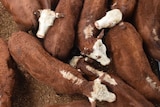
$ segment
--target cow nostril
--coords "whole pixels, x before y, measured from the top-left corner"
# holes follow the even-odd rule
[[[100,59],[102,57],[100,56],[96,56],[97,59]]]

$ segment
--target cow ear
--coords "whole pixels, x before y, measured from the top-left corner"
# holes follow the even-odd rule
[[[64,14],[62,13],[56,13],[56,18],[64,18]]]
[[[103,38],[105,34],[105,30],[103,28],[100,33],[97,37],[97,39],[102,39]]]
[[[40,16],[40,14],[42,10],[38,9],[40,10],[34,11],[33,15],[34,14],[38,19]]]

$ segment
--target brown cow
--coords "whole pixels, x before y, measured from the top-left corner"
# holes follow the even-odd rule
[[[134,27],[130,24],[126,22],[123,22],[111,29],[109,31],[105,37],[106,37],[105,40],[108,47],[111,52],[111,55],[114,66],[116,72],[122,79],[133,87],[139,92],[144,95],[147,99],[151,101],[155,101],[160,102],[160,82],[154,73],[153,73],[148,60],[145,53],[144,52],[142,44],[142,40],[140,36]]]
[[[54,90],[58,93],[67,94],[73,94],[77,93],[82,94],[88,97],[91,103],[92,107],[95,107],[95,100],[112,102],[115,101],[116,97],[114,93],[108,91],[107,87],[101,83],[100,79],[97,79],[93,81],[88,81],[84,78],[82,76],[77,70],[66,63],[64,63],[49,55],[43,48],[38,40],[34,37],[24,32],[19,32],[12,34],[12,35],[9,39],[9,49],[12,56],[15,61],[20,65],[27,71],[35,78],[38,80],[51,86],[53,86]]]
[[[140,34],[140,35],[143,39],[147,50],[151,56],[155,59],[159,60],[160,62],[160,38],[159,40],[160,36],[160,16],[159,12],[160,8],[160,1],[158,0],[138,0],[137,8],[135,14],[135,25],[137,29],[137,30]]]
[[[47,107],[91,107],[90,103],[88,101],[84,100],[78,100],[80,101],[76,101],[70,102],[66,104],[56,104],[49,106],[44,106]]]
[[[48,3],[52,2],[53,3],[57,4],[57,0],[51,0],[53,1],[47,0],[0,0],[6,9],[10,12],[13,17],[13,18],[18,25],[21,31],[22,30],[24,31],[35,30],[35,32],[38,26],[38,23],[37,18],[34,14],[34,12],[38,11],[40,9],[47,9],[51,7]]]
[[[84,3],[84,4],[80,18],[80,20],[78,24],[78,32],[77,43],[78,47],[81,52],[81,54],[85,55],[93,59],[94,59],[99,62],[104,66],[110,63],[110,59],[107,57],[106,52],[106,48],[101,39],[97,38],[98,34],[99,36],[100,31],[94,26],[94,22],[99,19],[103,16],[105,15],[107,8],[107,0],[85,0]]]
[[[112,0],[108,2],[111,2],[111,10],[107,12],[106,11],[106,15],[100,19],[95,22],[95,25],[97,29],[108,28],[114,27],[114,26],[120,22],[121,22],[121,21],[123,17],[123,20],[127,19],[128,20],[133,14],[135,8],[136,2],[136,0]]]
[[[117,76],[115,72],[112,73],[110,72],[105,73],[105,72],[99,70],[94,68],[86,62],[87,60],[81,56],[74,56],[70,62],[70,64],[84,74],[85,74],[85,77],[87,77],[91,80],[95,80],[94,79],[99,77],[105,85],[107,85],[108,88],[117,95],[117,98],[115,102],[111,103],[105,103],[102,105],[106,105],[108,107],[153,107],[155,106],[146,99],[146,98],[134,89],[124,82]]]
[[[0,38],[0,107],[11,107],[11,100],[12,94],[14,83],[14,72],[12,68],[9,67],[11,67],[10,62],[11,58],[10,60],[10,55],[9,53],[7,44]]]
[[[60,0],[60,1],[55,11],[56,11],[60,12],[64,14],[64,18],[59,19],[55,21],[54,25],[49,29],[45,38],[44,43],[45,48],[48,52],[52,54],[52,56],[56,57],[62,60],[66,59],[68,56],[72,48],[73,48],[75,37],[77,25],[79,18],[80,13],[83,5],[83,0]]]

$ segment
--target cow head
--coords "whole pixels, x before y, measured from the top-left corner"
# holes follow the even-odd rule
[[[105,65],[104,66],[109,64],[110,63],[110,59],[107,57],[106,52],[106,46],[103,44],[101,39],[96,39],[98,40],[94,43],[93,47],[93,51],[88,55],[87,56],[91,58],[96,60],[96,61],[101,63],[101,65]]]
[[[92,106],[90,107],[95,107],[95,104],[93,104],[97,101],[95,100],[102,101],[106,101],[110,103],[115,101],[116,99],[116,95],[108,90],[106,86],[103,84],[102,84],[100,79],[98,78],[94,80],[94,84],[92,88],[93,88],[93,91],[91,92],[90,93],[91,96],[89,97],[88,98]]]
[[[114,26],[122,20],[122,12],[118,9],[112,9],[114,10],[109,10],[111,11],[106,12],[106,15],[100,19],[95,22],[95,27],[98,29],[106,28],[110,28]]]
[[[38,36],[36,37],[43,38],[44,38],[47,31],[48,31],[49,27],[53,25],[55,19],[57,18],[64,17],[64,15],[60,13],[57,13],[49,9],[45,9],[41,10],[38,10],[40,14],[39,21],[38,19],[39,23],[39,27],[38,31],[36,35]]]

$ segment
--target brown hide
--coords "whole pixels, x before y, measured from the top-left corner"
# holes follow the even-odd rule
[[[112,0],[111,7],[113,9],[120,9],[120,10],[123,14],[123,19],[128,18],[132,16],[135,8],[136,2],[138,0]]]
[[[10,59],[10,56],[7,45],[0,37],[0,107],[11,107],[11,100],[12,92],[14,84],[14,74],[13,69],[9,68],[10,67],[9,63]]]
[[[47,9],[51,9],[51,0],[38,0],[40,4],[42,7],[43,8]]]
[[[49,106],[44,106],[47,107],[91,107],[90,103],[88,101],[82,100],[78,100],[80,101],[75,101],[65,104],[57,104]]]
[[[103,103],[103,106],[101,107],[154,107],[152,103],[150,103],[147,99],[134,89],[124,82],[114,73],[112,73],[108,72],[108,73],[117,83],[117,85],[111,85],[111,84],[107,82],[102,79],[102,81],[109,89],[111,91],[116,94],[116,101],[112,103],[106,103],[108,102]],[[88,76],[88,78],[92,80],[94,76],[94,80],[98,76],[93,69],[91,72],[88,68],[87,70],[87,66],[90,66],[87,62],[86,63],[84,58],[80,58],[77,63],[76,68],[82,70],[80,71],[84,73],[84,74]],[[98,72],[102,72],[104,71],[100,71]],[[94,69],[97,70],[99,69]],[[104,74],[106,74],[105,72]],[[101,76],[100,78],[102,78]]]
[[[109,30],[109,31],[106,36],[105,40],[108,47],[111,52],[111,55],[115,70],[120,77],[126,82],[142,94],[148,99],[152,101],[155,101],[160,102],[160,82],[157,77],[153,73],[147,58],[144,52],[142,45],[142,40],[139,35],[138,33],[132,25],[126,22],[124,22],[120,24]]]
[[[158,0],[138,0],[138,3],[137,8],[135,14],[135,25],[137,29],[140,34],[141,37],[143,38],[146,48],[151,56],[156,59],[160,61],[160,38],[159,40],[160,36],[160,16],[159,12],[160,8],[160,1]]]
[[[36,0],[0,0],[7,10],[10,12],[13,17],[15,21],[18,25],[21,30],[27,31],[33,29],[35,30],[37,28],[38,24],[37,20],[34,14],[33,13],[39,9],[41,9],[41,7],[38,1]]]
[[[55,11],[59,12],[64,14],[64,18],[62,18],[56,19],[54,25],[49,29],[44,41],[44,45],[47,51],[53,55],[51,56],[53,56],[62,60],[66,59],[68,56],[74,44],[76,29],[79,17],[83,4],[83,0],[60,0],[57,7]]]
[[[36,79],[42,82],[51,86],[53,86],[53,88],[57,93],[66,94],[76,94],[74,93],[84,94],[88,96],[91,94],[88,92],[91,92],[93,83],[88,81],[82,77],[82,75],[75,69],[68,64],[62,62],[49,55],[43,48],[37,39],[30,35],[24,32],[19,32],[12,34],[12,35],[9,39],[8,45],[9,43],[9,49],[12,56],[15,61],[27,71]],[[71,74],[77,78],[76,80],[70,77],[71,78],[67,79],[67,75],[68,73]],[[62,75],[61,71],[65,72],[65,75]],[[70,76],[69,74],[68,77]],[[81,83],[80,81],[81,79]]]
[[[121,79],[113,73],[108,73],[111,77],[115,79],[118,85],[116,86],[114,86],[108,83],[109,82],[104,82],[105,86],[106,85],[110,88],[112,92],[116,93],[117,97],[117,101],[116,102],[112,104],[113,103],[106,103],[107,107],[155,107],[152,103],[148,101],[145,97],[136,90],[127,84]]]
[[[56,7],[59,1],[60,0],[38,0],[43,9],[53,9],[53,11]]]
[[[107,8],[107,4],[108,0],[85,0],[84,3],[84,4],[80,18],[80,20],[78,24],[78,34],[77,43],[80,50],[83,54],[88,54],[93,51],[92,50],[94,43],[98,40],[94,37],[97,37],[100,32],[99,30],[95,28],[94,23],[97,20],[101,18],[105,15]],[[89,24],[92,28],[93,26],[93,36],[91,33],[91,37],[90,37],[87,39],[85,39],[85,36],[84,31],[87,26],[89,26]],[[86,49],[88,50],[85,50]]]
[[[33,30],[37,30],[38,24],[38,20],[36,15],[34,15],[34,12],[37,12],[37,10],[42,9],[50,8],[52,7],[54,9],[58,3],[59,0],[0,0],[6,9],[10,12],[13,17],[13,18],[18,25],[20,30],[26,31]]]

